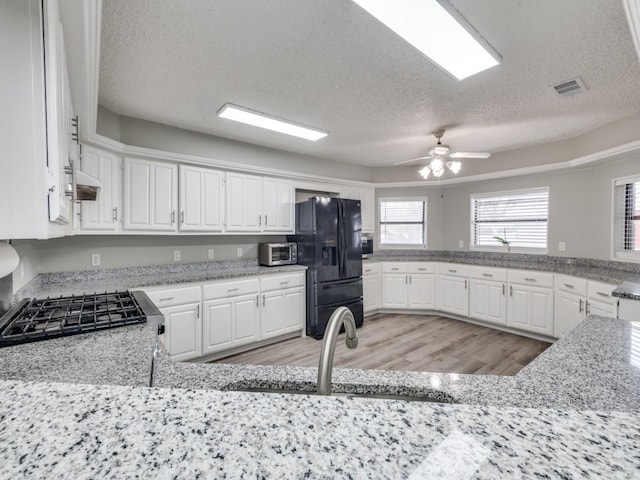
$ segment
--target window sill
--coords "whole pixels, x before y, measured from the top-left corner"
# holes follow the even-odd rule
[[[640,252],[615,252],[612,256],[612,261],[617,261],[633,263],[640,263]]]
[[[519,247],[512,247],[506,252],[501,246],[495,247],[475,247],[473,246],[469,248],[472,251],[482,252],[503,253],[529,254],[536,255],[548,255],[548,249],[538,249]]]
[[[388,245],[378,245],[377,250],[426,250],[428,246],[424,245],[417,245],[413,244],[401,245],[392,245],[386,244]]]

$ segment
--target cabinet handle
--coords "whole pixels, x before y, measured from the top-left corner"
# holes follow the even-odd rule
[[[284,281],[279,283],[281,284],[279,285],[288,285],[289,283],[289,281]]]
[[[586,301],[585,302],[585,311],[586,315],[590,315],[590,304],[588,300]]]
[[[174,297],[165,297],[167,298],[162,298],[159,300],[160,302],[169,301],[174,299]]]
[[[115,207],[113,209],[113,216],[112,218],[114,222],[117,222],[118,216],[117,212],[119,208]]]
[[[198,303],[197,308],[197,318],[200,318],[200,306]]]
[[[536,282],[536,279],[534,278],[524,278],[525,281],[530,282]]]
[[[409,280],[409,284],[413,283],[412,282],[412,276],[410,275],[408,276]]]
[[[176,213],[174,209],[171,214],[171,224],[175,223],[175,213]]]
[[[465,286],[465,291],[467,288],[468,280],[467,282],[466,278],[464,282]]]
[[[452,269],[448,269],[448,272],[453,273],[457,273],[457,270]]]
[[[239,290],[239,288],[231,288],[233,289],[228,289],[228,293],[234,292]]]
[[[502,291],[503,297],[506,293],[506,285],[504,284],[502,284]]]
[[[568,288],[573,289],[575,288],[574,285],[568,284],[565,283],[564,286]]]
[[[259,307],[259,295],[256,295],[256,306]]]
[[[579,313],[582,313],[583,309],[583,300],[581,299],[579,299]]]
[[[486,277],[492,278],[494,276],[491,274],[484,273],[482,274],[485,278]]]
[[[426,271],[426,268],[419,268],[416,270],[421,271]]]
[[[398,268],[391,268],[392,271],[397,271],[400,269]]]
[[[265,226],[268,225],[268,216],[269,215],[265,214]]]
[[[266,295],[264,293],[262,296],[262,305],[265,306],[266,299]]]
[[[510,296],[513,297],[513,288],[512,286],[508,287],[510,288]]]
[[[181,211],[181,223],[184,224],[184,211]]]
[[[610,298],[610,295],[602,292],[596,292],[598,295],[603,297]]]
[[[262,215],[259,215],[259,226],[262,226]]]

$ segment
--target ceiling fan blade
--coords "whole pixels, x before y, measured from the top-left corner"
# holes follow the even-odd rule
[[[450,158],[474,158],[485,159],[490,157],[492,155],[488,152],[455,152],[450,154]]]
[[[433,158],[433,156],[423,156],[425,157],[421,157],[403,161],[399,162],[393,164],[393,166],[396,166],[404,164],[410,163]]]

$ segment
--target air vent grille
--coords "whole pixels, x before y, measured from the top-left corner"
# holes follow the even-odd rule
[[[558,96],[565,97],[573,96],[584,92],[587,90],[584,84],[580,78],[576,76],[576,78],[553,85],[552,87],[554,91]]]

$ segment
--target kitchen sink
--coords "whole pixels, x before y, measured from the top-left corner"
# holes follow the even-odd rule
[[[367,399],[387,400],[396,401],[424,402],[439,403],[459,403],[454,398],[447,394],[438,391],[437,396],[425,394],[419,395],[393,394],[381,393],[358,393],[332,392],[330,397],[337,397],[346,398],[350,400]],[[257,387],[243,387],[234,389],[234,391],[261,393],[266,393],[289,394],[302,395],[321,396],[315,391],[309,391],[289,389],[284,389]]]

